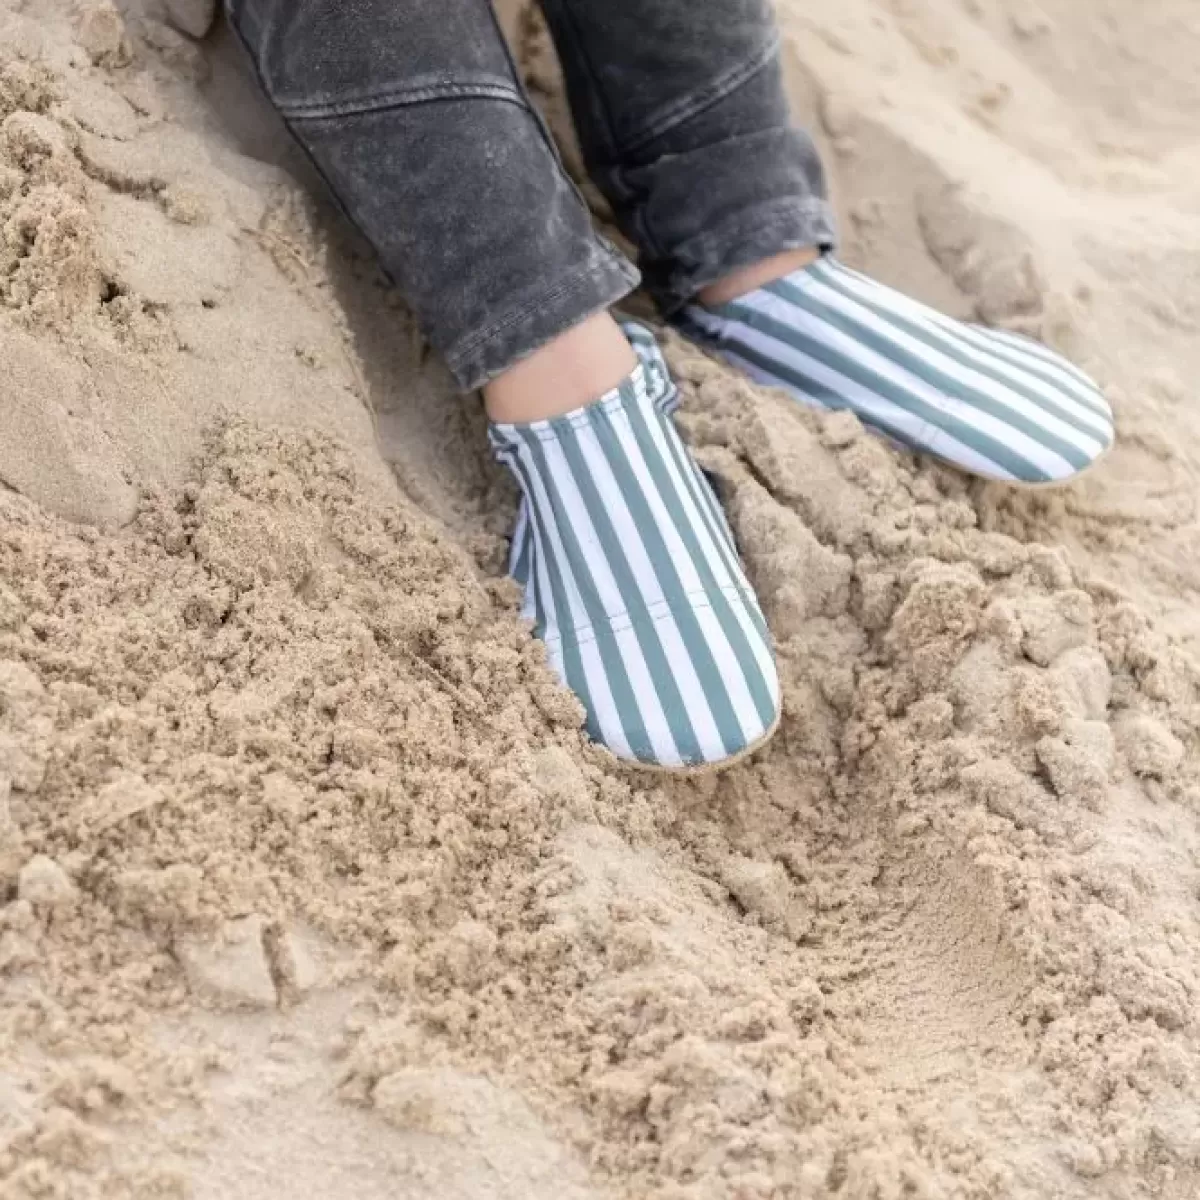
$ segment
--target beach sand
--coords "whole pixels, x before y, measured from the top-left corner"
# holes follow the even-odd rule
[[[1184,1200],[1200,1194],[1200,395],[1200,15],[1188,0],[779,0],[789,88],[826,154],[848,261],[950,312],[1039,336],[1094,374],[1114,401],[1120,442],[1096,472],[1061,492],[1010,492],[892,451],[845,416],[805,412],[664,335],[685,398],[680,425],[716,479],[778,643],[786,701],[782,730],[765,752],[722,776],[680,781],[627,773],[582,737],[578,704],[554,684],[501,572],[516,493],[489,459],[479,403],[456,397],[361,242],[329,210],[221,27],[205,36],[206,3],[0,2],[0,1198],[321,1200]],[[501,12],[530,83],[577,170],[553,55],[531,7],[514,0]]]

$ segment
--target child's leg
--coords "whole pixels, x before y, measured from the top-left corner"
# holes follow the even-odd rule
[[[354,4],[312,0],[228,0],[231,24],[246,45],[265,90],[349,217],[363,231],[464,391],[484,384],[627,294],[637,284],[637,272],[609,243],[594,232],[585,203],[561,168],[555,148],[516,76],[488,0],[357,0]],[[612,386],[633,367],[633,355],[607,316],[574,335],[567,356],[575,369],[559,383],[569,408]],[[540,375],[524,390],[540,392]]]
[[[768,0],[541,0],[563,67],[572,111],[588,170],[612,206],[621,229],[638,247],[646,286],[664,312],[671,316],[706,286],[782,252],[832,245],[835,231],[822,166],[811,138],[791,123],[781,75],[778,32]]]
[[[541,0],[558,46],[587,164],[628,235],[637,243],[647,285],[666,315],[759,381],[785,388],[805,404],[850,410],[895,440],[984,477],[1027,483],[1063,482],[1091,466],[1113,442],[1113,413],[1095,385],[1053,352],[1007,335],[962,324],[842,267],[831,255],[834,232],[819,161],[810,138],[790,124],[769,0]]]
[[[643,329],[622,333],[604,310],[636,283],[636,271],[592,231],[587,209],[560,167],[554,148],[516,79],[488,0],[230,0],[231,15],[269,94],[351,218],[367,235],[464,389],[485,384],[493,445],[524,494],[513,565],[526,590],[525,606],[560,677],[584,703],[590,734],[624,759],[665,767],[708,767],[731,761],[766,739],[778,721],[780,696],[769,634],[710,487],[689,456],[670,418],[675,392],[653,340]]]

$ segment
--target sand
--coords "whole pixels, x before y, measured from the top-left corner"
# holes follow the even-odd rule
[[[456,399],[361,244],[327,210],[219,27],[201,41],[211,5],[0,0],[0,1125],[0,1198],[173,1198],[791,1200],[1180,1200],[1200,1194],[1200,595],[1199,218],[1198,19],[1189,1],[780,0],[789,82],[828,159],[849,261],[950,311],[1033,333],[1071,353],[1114,397],[1121,442],[1099,470],[1063,492],[1020,493],[980,484],[880,446],[847,417],[806,414],[667,336],[689,439],[716,478],[780,647],[786,719],[768,750],[720,778],[680,782],[628,774],[582,739],[578,705],[553,682],[500,573],[515,493],[488,459],[479,405]],[[576,165],[545,32],[517,1],[502,12],[533,87]]]

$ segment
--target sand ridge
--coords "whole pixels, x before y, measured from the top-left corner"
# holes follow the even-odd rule
[[[802,413],[667,335],[688,438],[719,485],[780,649],[786,719],[768,751],[720,778],[663,783],[624,773],[580,737],[578,706],[552,682],[499,574],[514,493],[487,460],[480,413],[451,395],[362,248],[288,173],[302,170],[247,86],[224,33],[196,44],[205,5],[0,4],[1,357],[10,383],[0,434],[0,1196],[652,1197],[656,1199],[1191,1197],[1200,1181],[1195,1004],[1200,972],[1200,716],[1193,545],[1197,436],[1185,399],[1195,287],[1184,267],[1199,171],[1188,111],[1187,6],[1159,3],[1153,22],[1114,0],[1086,21],[1067,4],[781,4],[790,81],[832,164],[849,258],[947,308],[1029,331],[1070,349],[1114,391],[1123,441],[1101,472],[1062,494],[1018,497],[891,452],[845,417]],[[502,14],[574,163],[545,32],[526,6]]]

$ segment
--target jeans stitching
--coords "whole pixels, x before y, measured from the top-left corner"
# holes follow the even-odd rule
[[[780,51],[780,38],[776,33],[764,48],[698,91],[693,93],[658,115],[641,130],[635,139],[622,147],[622,154],[632,154],[647,143],[676,127],[729,96],[767,66]]]
[[[677,247],[676,252],[678,256],[701,257],[713,247],[737,237],[743,231],[761,234],[774,232],[767,224],[813,226],[822,223],[831,224],[828,201],[823,197],[811,195],[802,197],[791,197],[765,202],[722,223],[715,228],[696,235]]]
[[[661,113],[620,151],[623,156],[631,155],[652,141],[726,99],[768,66],[778,53],[780,44],[776,33],[765,47],[698,91],[691,94]],[[665,258],[664,244],[657,236],[645,205],[634,208],[632,215],[639,245],[653,258]],[[624,178],[625,173],[619,165],[612,174],[622,184],[622,190],[636,194],[636,189],[630,189]]]
[[[471,99],[492,100],[513,103],[523,108],[529,108],[521,93],[510,86],[498,83],[444,83],[389,89],[350,100],[334,101],[329,100],[286,102],[275,100],[276,107],[285,119],[298,120],[315,120],[330,117],[350,116],[375,112],[411,105],[446,100]]]
[[[492,0],[483,0],[483,6],[490,17],[493,32],[501,48],[518,91],[523,98],[526,107],[531,114],[560,178],[565,182],[575,198],[586,219],[590,221],[590,210],[584,196],[565,168],[559,148],[545,119],[537,107],[528,96],[521,71],[501,24],[497,10]]]

